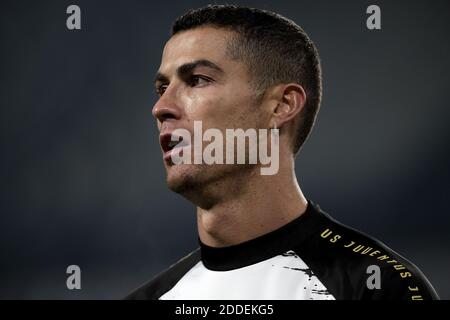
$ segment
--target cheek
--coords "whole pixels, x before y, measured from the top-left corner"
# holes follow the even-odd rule
[[[201,120],[204,128],[216,128],[220,129],[233,128],[243,128],[254,127],[256,122],[257,112],[255,112],[255,107],[252,103],[252,96],[243,94],[242,90],[236,94],[236,90],[230,92],[229,88],[208,87],[210,88],[197,89],[199,94],[195,94],[187,95],[184,105],[187,118],[189,122]]]
[[[185,112],[187,117],[189,121],[196,121],[200,120],[205,121],[209,121],[209,120],[222,117],[224,113],[224,108],[227,104],[222,97],[218,96],[213,90],[203,89],[196,89],[202,94],[197,94],[187,95],[183,103]]]
[[[203,120],[210,117],[216,115],[219,109],[217,104],[220,103],[220,99],[214,91],[206,88],[200,89],[195,89],[191,92],[185,95],[185,98],[183,102],[185,112],[187,117],[191,120]]]

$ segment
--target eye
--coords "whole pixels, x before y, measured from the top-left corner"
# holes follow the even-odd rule
[[[168,86],[167,84],[161,84],[156,87],[156,93],[160,96],[162,96],[166,90]]]
[[[213,81],[211,78],[201,75],[192,75],[189,79],[188,84],[193,87],[202,87],[207,85]]]

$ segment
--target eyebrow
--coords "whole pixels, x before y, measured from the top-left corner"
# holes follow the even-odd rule
[[[187,74],[191,73],[195,68],[200,67],[200,66],[209,68],[214,70],[222,74],[224,73],[224,70],[216,64],[208,60],[204,59],[201,59],[188,63],[182,65],[177,68],[177,74],[180,78],[184,78]],[[160,72],[157,72],[155,76],[155,83],[158,82],[169,82],[168,77]]]

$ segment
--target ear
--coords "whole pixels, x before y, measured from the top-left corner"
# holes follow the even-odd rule
[[[277,104],[272,113],[271,127],[277,126],[275,127],[280,128],[292,121],[298,116],[303,109],[305,105],[306,101],[306,95],[305,91],[301,85],[294,83],[278,85],[276,89]]]

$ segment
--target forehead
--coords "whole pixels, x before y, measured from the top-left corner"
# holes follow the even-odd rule
[[[171,73],[179,66],[197,60],[205,59],[225,67],[224,64],[231,63],[231,59],[227,55],[227,44],[233,34],[231,31],[209,27],[199,27],[191,30],[183,31],[173,36],[166,44],[162,56],[160,71],[166,73]]]

